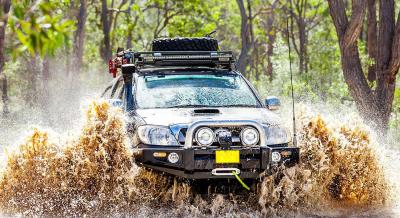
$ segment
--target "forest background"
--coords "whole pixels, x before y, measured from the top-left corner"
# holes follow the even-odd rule
[[[169,0],[0,0],[0,90],[2,98],[0,105],[1,116],[0,124],[8,127],[18,122],[40,122],[45,125],[63,128],[72,121],[82,98],[100,93],[112,77],[108,74],[108,60],[114,55],[118,47],[131,48],[138,51],[149,50],[153,39],[163,37],[201,37],[216,30],[211,36],[219,40],[221,50],[232,50],[237,58],[237,67],[256,87],[264,97],[274,95],[281,97],[285,108],[290,106],[290,81],[288,41],[292,50],[291,57],[293,64],[295,101],[340,110],[351,107],[369,125],[383,134],[389,133],[393,137],[400,139],[400,89],[398,72],[400,64],[400,2],[391,0],[328,0]]]

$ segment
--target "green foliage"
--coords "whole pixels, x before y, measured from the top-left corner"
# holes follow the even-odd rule
[[[203,36],[212,31],[216,29],[217,21],[221,13],[218,10],[220,6],[216,6],[215,1],[191,0],[184,0],[180,2],[182,13],[179,14],[171,19],[170,25],[167,27],[167,31],[168,37],[185,36]]]
[[[16,35],[17,41],[15,41],[13,46],[17,49],[13,50],[15,57],[18,53],[22,53],[27,50],[32,55],[39,54],[43,57],[47,54],[54,55],[57,49],[64,45],[68,44],[71,31],[73,31],[74,21],[65,19],[63,12],[60,7],[62,7],[64,2],[60,1],[39,1],[32,4],[30,0],[14,0],[13,3],[12,12],[9,21],[9,26],[12,33]]]

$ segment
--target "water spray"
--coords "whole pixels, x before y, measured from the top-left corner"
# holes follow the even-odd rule
[[[291,89],[292,107],[293,125],[293,145],[296,146],[297,146],[297,138],[296,127],[295,108],[294,92],[293,81],[292,63],[291,58],[291,48],[290,44],[289,27],[289,18],[288,16],[287,23],[287,35],[288,49],[289,63],[290,71]],[[290,8],[292,5],[290,0],[290,2]],[[289,16],[291,16],[290,14]]]

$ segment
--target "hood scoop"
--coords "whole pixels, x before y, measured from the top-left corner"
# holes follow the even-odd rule
[[[214,114],[218,114],[221,112],[217,109],[209,108],[204,108],[202,109],[196,109],[192,112],[194,112],[194,115],[205,115]]]

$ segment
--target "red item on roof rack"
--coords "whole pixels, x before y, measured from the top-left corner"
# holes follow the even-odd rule
[[[117,73],[117,68],[115,63],[114,60],[110,59],[108,64],[109,68],[109,73],[113,75],[113,78],[115,78]]]

